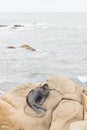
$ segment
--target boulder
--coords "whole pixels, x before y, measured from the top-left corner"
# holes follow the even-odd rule
[[[83,100],[84,100],[82,96],[83,91],[79,86],[69,79],[68,79],[64,77],[56,76],[54,76],[50,78],[42,84],[40,83],[29,83],[19,86],[18,86],[11,90],[3,94],[0,98],[0,130],[75,130],[71,128],[70,129],[70,124],[74,122],[84,120],[84,107]],[[40,114],[38,114],[27,104],[26,99],[27,94],[33,89],[37,87],[40,87],[45,83],[49,84],[50,92],[43,105],[42,106],[47,109],[47,111]]]
[[[36,49],[32,48],[32,47],[26,44],[22,45],[19,47],[22,48],[28,49],[32,51],[36,51]]]
[[[52,115],[53,115],[52,118],[51,127],[50,125],[50,130],[69,130],[69,127],[72,121],[73,122],[79,120],[83,120],[83,109],[81,97],[80,91],[78,85],[75,84],[75,83],[68,79],[64,77],[59,77],[61,76],[57,77],[55,76],[53,77],[48,79],[47,82],[49,84],[50,88],[60,92],[62,95],[62,99],[60,103],[59,101],[59,103]]]

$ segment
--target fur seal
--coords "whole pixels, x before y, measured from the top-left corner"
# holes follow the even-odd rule
[[[44,102],[46,98],[49,94],[49,88],[48,84],[44,84],[42,87],[38,87],[30,91],[26,97],[26,101],[31,108],[32,106],[32,108],[38,115],[41,111],[41,110],[46,112],[47,110],[47,109],[41,106]]]

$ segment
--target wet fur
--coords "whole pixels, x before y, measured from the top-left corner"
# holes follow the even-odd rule
[[[49,94],[49,89],[48,84],[44,84],[42,87],[38,87],[34,89],[29,92],[26,98],[26,100],[29,106],[33,108],[32,109],[37,113],[40,113],[41,111],[45,111],[46,113],[47,109],[41,106],[44,102],[46,98]]]

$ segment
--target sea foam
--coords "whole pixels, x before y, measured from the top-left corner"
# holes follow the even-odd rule
[[[86,83],[87,81],[87,75],[81,76],[83,75],[78,75],[79,82],[80,80],[82,83]]]

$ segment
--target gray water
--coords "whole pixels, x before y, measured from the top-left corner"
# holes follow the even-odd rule
[[[74,14],[68,13],[70,14],[62,13],[57,13],[53,14],[0,14],[0,25],[8,25],[4,27],[0,27],[0,90],[4,91],[8,90],[16,85],[25,84],[23,83],[30,82],[42,82],[46,80],[49,76],[56,75],[60,75],[65,76],[84,86],[85,88],[87,85],[87,79],[85,83],[83,80],[85,78],[87,78],[87,13],[80,13],[76,14],[75,12]],[[34,52],[28,50],[20,47],[22,44],[26,44],[30,45],[34,48],[37,50]],[[16,49],[7,49],[7,46],[9,46],[12,45],[16,47]],[[15,28],[14,29],[14,25],[23,25],[23,26]],[[82,76],[82,79],[80,82],[78,76]]]

